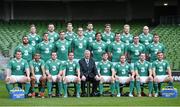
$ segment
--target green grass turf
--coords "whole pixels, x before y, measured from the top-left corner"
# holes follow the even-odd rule
[[[116,97],[85,97],[77,98],[73,97],[65,98],[50,98],[52,99],[47,98],[43,99],[39,98],[32,99],[32,98],[18,100],[14,100],[10,99],[5,88],[5,84],[1,81],[0,82],[0,106],[180,106],[180,96],[179,94],[177,98],[165,98],[157,97],[159,98],[150,97],[152,98],[146,97],[133,97],[135,98],[123,97],[118,98]],[[180,84],[179,82],[177,83],[178,82],[174,83],[175,87],[179,90],[177,91],[180,92]]]

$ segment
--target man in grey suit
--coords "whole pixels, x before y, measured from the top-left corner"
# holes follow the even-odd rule
[[[91,83],[92,83],[92,89],[91,96],[95,96],[97,91],[97,87],[99,82],[98,78],[98,74],[97,69],[95,63],[95,61],[91,58],[91,54],[89,50],[85,50],[84,54],[84,58],[83,58],[79,61],[81,76],[81,84],[82,96],[87,96],[85,89],[85,86],[88,81]]]

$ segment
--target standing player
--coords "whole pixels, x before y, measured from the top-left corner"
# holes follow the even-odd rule
[[[38,53],[37,52],[34,56],[34,59],[31,61],[30,62],[31,78],[31,82],[32,94],[32,98],[35,98],[35,91],[34,86],[35,88],[35,83],[39,83],[38,84],[40,83],[41,88],[40,89],[40,95],[43,99],[44,98],[44,94],[46,81],[46,77],[45,70],[44,65],[45,67],[45,62],[40,58],[40,54]]]
[[[45,62],[51,58],[51,54],[54,50],[54,44],[51,42],[49,42],[48,35],[48,33],[44,33],[43,38],[44,40],[36,46],[36,49],[37,53],[40,53],[42,60],[46,61]]]
[[[10,91],[12,88],[11,84],[16,83],[26,83],[25,88],[25,97],[29,96],[28,95],[28,94],[30,87],[30,75],[29,66],[26,60],[22,59],[22,52],[18,50],[17,52],[16,50],[15,56],[16,57],[9,61],[9,62],[7,66],[7,76],[5,80],[6,82],[6,87],[9,93],[10,93]]]
[[[159,41],[159,36],[156,34],[154,34],[153,41],[153,43],[149,44],[147,48],[147,53],[150,60],[150,62],[156,61],[157,59],[157,52],[160,52],[165,53],[165,46],[161,43]]]
[[[107,47],[106,43],[101,40],[101,38],[102,36],[100,32],[97,32],[95,36],[96,36],[96,41],[92,42],[89,48],[92,54],[95,61],[96,62],[100,62],[102,58],[101,56],[103,55],[101,54],[107,51]]]
[[[123,55],[127,53],[127,49],[126,45],[122,42],[120,40],[121,37],[119,36],[121,36],[120,33],[116,33],[115,36],[115,41],[111,43],[108,50],[109,54],[110,57],[112,62],[115,63],[119,62],[119,58]]]
[[[57,49],[55,49],[57,52],[58,59],[62,61],[62,62],[66,62],[64,61],[68,60],[68,54],[71,50],[71,46],[70,42],[65,39],[65,33],[66,32],[62,31],[58,34],[60,35],[59,39],[60,38],[57,42],[56,40],[55,47]]]
[[[22,53],[22,58],[28,61],[28,64],[33,58],[33,56],[35,52],[35,48],[33,46],[29,45],[29,41],[27,36],[23,36],[22,41],[23,43],[17,46],[15,49],[14,53],[16,53],[16,51],[20,50]]]
[[[127,46],[132,43],[133,43],[133,36],[134,35],[130,34],[130,26],[126,24],[125,26],[124,24],[124,31],[121,37],[121,41],[125,43]]]
[[[119,62],[114,66],[115,72],[116,87],[117,89],[117,97],[120,97],[121,95],[122,90],[120,90],[120,84],[130,84],[130,90],[129,97],[133,97],[133,94],[132,94],[134,87],[134,78],[135,74],[131,66],[126,62],[126,58],[125,55],[122,55],[120,58],[120,62]],[[123,89],[122,87],[121,89]]]
[[[168,61],[166,60],[164,60],[164,54],[161,52],[157,52],[157,56],[158,58],[157,60],[153,62],[152,67],[154,79],[154,83],[155,97],[158,97],[158,83],[167,82],[169,82],[169,86],[172,86],[173,84],[173,79],[171,69]]]
[[[96,33],[93,29],[93,24],[92,23],[88,23],[87,28],[87,29],[84,34],[85,37],[88,38],[88,42],[91,43],[95,40],[95,35]]]
[[[64,77],[63,75],[64,79],[63,77],[64,87],[64,98],[67,98],[68,97],[67,90],[67,84],[72,82],[75,83],[76,83],[76,97],[79,98],[80,96],[80,88],[81,86],[80,82],[81,84],[80,73],[80,68],[79,63],[73,60],[74,59],[74,55],[71,51],[68,56],[68,60],[69,61],[65,62],[63,73]]]
[[[79,27],[78,30],[78,37],[72,40],[72,51],[74,54],[74,61],[78,61],[77,62],[84,56],[84,52],[88,47],[88,40],[84,37],[83,32],[83,28]]]
[[[149,95],[150,98],[152,95],[153,84],[153,80],[151,68],[151,64],[147,61],[145,60],[146,56],[145,53],[141,53],[140,55],[140,59],[139,61],[135,63],[135,67],[136,79],[136,86],[139,98],[141,95],[141,86],[139,85],[146,83],[148,83]]]
[[[103,34],[102,32],[102,39],[105,43],[106,41],[106,45],[107,43],[108,45],[112,42],[114,41],[114,36],[116,35],[112,32],[111,31],[111,24],[105,24],[105,30]]]
[[[53,83],[57,83],[58,87],[58,93],[59,91],[58,95],[59,97],[61,96],[62,86],[62,73],[63,75],[62,69],[62,65],[61,61],[57,59],[57,55],[56,52],[52,52],[51,55],[51,59],[50,59],[46,62],[45,66],[47,77],[47,81],[48,95],[50,99],[52,96],[52,85]]]
[[[57,34],[54,30],[55,30],[54,24],[49,24],[48,27],[48,37],[49,41],[53,43],[54,42],[58,40],[59,38],[58,32]]]
[[[108,55],[107,53],[103,53],[102,56],[102,61],[98,63],[97,68],[99,76],[100,81],[99,86],[100,95],[103,95],[103,83],[111,83],[110,87],[111,91],[111,95],[114,96],[114,91],[115,87],[114,80],[115,82],[114,73],[114,69],[112,64],[109,60],[108,62]]]
[[[148,26],[144,26],[143,29],[143,33],[139,35],[140,40],[140,44],[141,43],[147,48],[148,45],[153,42],[153,35],[149,33],[149,27]]]
[[[36,29],[35,25],[31,25],[30,30],[30,32],[28,36],[29,44],[33,46],[34,47],[43,40],[41,38],[37,33],[36,35]]]
[[[129,46],[127,50],[127,55],[128,53],[127,57],[128,55],[128,61],[129,59],[131,63],[134,63],[138,61],[139,59],[139,57],[140,53],[144,53],[145,51],[145,46],[143,44],[139,43],[139,37],[138,36],[134,36],[133,39],[134,42],[131,44]]]
[[[74,31],[73,33],[73,27],[72,23],[68,23],[67,26],[67,31],[65,35],[66,40],[67,40],[71,42],[73,39],[77,37],[77,35]]]

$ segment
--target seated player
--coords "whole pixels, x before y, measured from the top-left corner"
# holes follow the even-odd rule
[[[41,88],[40,89],[40,94],[41,98],[44,98],[44,94],[46,81],[45,67],[44,69],[45,64],[43,60],[40,58],[40,54],[38,53],[37,52],[34,56],[34,59],[31,61],[30,62],[31,78],[31,82],[32,94],[32,98],[35,98],[35,91],[34,86],[35,88],[35,83],[39,83],[38,84],[40,83]]]
[[[52,52],[51,55],[51,59],[50,59],[46,62],[45,67],[47,75],[47,81],[48,95],[50,99],[52,96],[52,83],[57,83],[58,89],[58,97],[62,96],[61,95],[62,87],[62,72],[63,74],[62,69],[62,65],[61,61],[57,59],[57,55],[56,52]]]
[[[80,89],[81,85],[80,82],[81,84],[80,73],[80,68],[79,63],[73,60],[74,59],[74,55],[71,51],[68,55],[68,61],[66,61],[63,69],[63,77],[64,93],[64,98],[67,98],[68,97],[67,90],[67,84],[70,83],[76,83],[76,97],[79,98],[80,96]]]
[[[134,77],[135,75],[134,70],[133,72],[131,65],[126,62],[126,58],[125,55],[122,55],[120,58],[120,62],[119,62],[114,66],[115,72],[116,87],[117,89],[117,97],[120,97],[121,95],[120,91],[123,91],[121,90],[120,89],[120,84],[129,84],[130,82],[130,91],[129,96],[132,97],[133,97],[133,94],[132,94],[134,86]]]
[[[150,98],[152,95],[153,84],[153,80],[151,68],[151,64],[147,61],[146,62],[146,57],[145,53],[141,53],[140,55],[140,59],[139,61],[135,63],[135,67],[136,79],[136,85],[137,91],[139,98],[141,95],[141,86],[139,85],[146,83],[148,83],[149,95]]]
[[[5,80],[6,82],[6,87],[9,93],[11,92],[9,91],[13,88],[12,87],[11,85],[15,83],[25,83],[25,97],[29,96],[28,95],[28,94],[30,87],[30,75],[29,66],[26,60],[22,59],[22,52],[18,50],[17,50],[15,54],[15,58],[11,59],[8,64],[7,69],[7,75]]]
[[[158,97],[158,92],[161,92],[159,91],[161,90],[158,91],[158,84],[164,82],[168,82],[170,87],[171,86],[173,85],[173,79],[171,69],[168,61],[166,60],[164,60],[164,56],[163,52],[157,52],[157,54],[158,60],[154,61],[152,65],[152,69],[154,78],[154,83],[155,97]]]
[[[114,92],[115,86],[114,82],[115,78],[114,77],[114,73],[113,64],[109,61],[108,60],[108,55],[106,52],[102,54],[102,61],[98,63],[97,68],[99,76],[100,84],[99,82],[99,87],[100,95],[103,95],[103,83],[111,83],[110,87],[111,91],[111,95],[114,96]]]

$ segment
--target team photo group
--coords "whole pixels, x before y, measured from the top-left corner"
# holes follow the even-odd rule
[[[15,83],[22,85],[23,83],[26,98],[31,97],[51,98],[54,96],[66,98],[69,96],[69,92],[68,88],[70,83],[73,83],[73,93],[77,98],[90,96],[104,96],[105,90],[109,90],[111,96],[118,97],[125,96],[124,91],[128,91],[128,97],[142,97],[144,92],[149,97],[157,97],[161,95],[161,88],[162,83],[167,82],[169,86],[173,86],[173,80],[169,62],[165,58],[166,51],[164,45],[160,41],[159,34],[150,34],[148,26],[143,26],[141,34],[134,35],[130,34],[130,25],[126,24],[123,27],[123,32],[117,32],[115,33],[111,31],[111,24],[105,24],[103,32],[94,31],[92,23],[88,23],[86,28],[78,27],[77,32],[73,30],[73,24],[68,22],[65,29],[61,30],[58,29],[59,33],[55,32],[55,27],[52,23],[47,26],[47,31],[42,35],[38,35],[35,25],[31,25],[29,34],[22,37],[22,43],[18,44],[13,52],[13,58],[9,61],[7,65],[5,82],[8,93],[12,90]],[[129,90],[123,90],[123,86],[127,86]],[[91,88],[89,94],[87,91],[87,87]],[[147,91],[144,90],[143,86],[147,86]],[[106,86],[105,84],[108,83],[108,87],[103,87]],[[55,93],[53,90],[55,84]],[[92,84],[88,87],[88,84],[90,83]],[[36,94],[38,91],[38,97]]]

